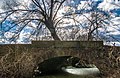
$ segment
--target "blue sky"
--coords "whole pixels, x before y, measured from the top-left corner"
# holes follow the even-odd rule
[[[8,21],[7,21],[4,23],[3,24],[4,31],[6,31],[13,25],[15,24],[9,24],[12,22]],[[117,8],[109,10],[110,11],[115,14],[116,14],[116,17],[119,17],[120,15],[120,8],[115,9]],[[117,32],[117,34],[114,34],[115,38],[120,39],[120,33]],[[76,4],[80,3],[80,1],[86,1],[84,0],[73,0],[75,1],[75,5],[78,5]],[[28,29],[30,28],[25,28],[24,32],[23,30],[24,33],[28,32],[32,32]],[[109,7],[113,7],[110,5],[111,6],[106,6],[110,4],[106,3],[103,7],[102,5],[102,8],[107,7],[108,8]],[[95,1],[104,1],[102,0],[92,0]],[[2,2],[3,1],[5,0],[0,0],[1,4]],[[13,32],[14,30],[16,28],[13,28]],[[119,22],[118,20],[117,22]],[[116,22],[116,21],[115,20],[115,22]],[[7,27],[6,28],[6,26],[7,26]],[[1,30],[1,29],[0,28],[0,30]]]

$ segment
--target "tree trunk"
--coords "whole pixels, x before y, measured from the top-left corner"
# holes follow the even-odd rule
[[[86,40],[91,41],[92,41],[92,33],[88,33],[88,39]]]
[[[52,36],[54,40],[60,41],[60,39],[57,34],[55,30],[54,26],[46,25],[46,26],[49,30],[51,34],[51,36]]]
[[[48,28],[51,33],[51,37],[52,36],[54,40],[56,40],[60,41],[60,39],[57,34],[55,30],[55,28],[51,28],[53,27],[49,28]]]
[[[50,32],[52,37],[53,37],[54,40],[56,40],[60,41],[60,39],[57,34],[55,30],[54,24],[52,20],[50,19],[49,19],[45,21],[45,24],[47,28],[48,28]]]

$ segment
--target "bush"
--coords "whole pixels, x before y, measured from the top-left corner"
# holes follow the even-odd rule
[[[35,64],[32,52],[27,52],[30,51],[26,49],[24,52],[19,52],[21,51],[17,52],[14,50],[10,48],[7,49],[9,49],[7,53],[3,56],[0,58],[0,78],[26,78],[30,77],[28,78],[32,77],[32,73],[34,72],[32,72],[35,65]]]
[[[38,49],[24,47],[17,45],[18,46],[14,46],[16,47],[14,48],[10,46],[7,46],[6,49],[8,50],[4,50],[7,52],[4,52],[4,55],[0,56],[0,78],[32,78],[34,68],[35,68],[37,64],[45,60],[46,59],[56,56],[56,53],[54,52],[50,49],[42,49],[36,50]]]

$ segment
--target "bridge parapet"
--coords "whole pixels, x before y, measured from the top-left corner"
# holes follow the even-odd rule
[[[103,41],[32,41],[32,46],[39,48],[48,48],[52,47],[57,48],[82,48],[80,47],[93,48],[102,47],[103,45]]]

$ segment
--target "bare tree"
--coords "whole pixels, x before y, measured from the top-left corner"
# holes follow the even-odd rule
[[[46,26],[50,32],[52,37],[53,37],[54,40],[60,40],[60,39],[56,32],[56,27],[60,21],[61,20],[56,18],[58,18],[57,16],[58,12],[62,6],[63,4],[66,0],[31,0],[29,4],[25,5],[26,4],[21,4],[17,2],[15,3],[16,5],[15,4],[13,8],[13,5],[11,5],[12,3],[6,1],[6,5],[3,7],[5,10],[5,11],[0,13],[2,21],[1,22],[1,26],[4,22],[4,21],[8,20],[12,21],[15,25],[12,27],[11,28],[11,29],[16,26],[18,26],[18,29],[15,35],[13,35],[14,38],[18,38],[22,30],[27,26],[31,27],[36,28],[34,32],[31,35],[35,34],[36,31],[40,30],[41,26]],[[36,26],[36,27],[33,26],[33,22]],[[16,1],[14,0],[13,0],[14,2]],[[36,34],[38,34],[37,32]]]
[[[109,21],[113,18],[111,13],[107,11],[104,11],[96,7],[96,8],[91,4],[93,3],[86,3],[86,5],[90,7],[91,8],[90,10],[88,9],[87,8],[85,5],[85,3],[82,7],[80,4],[80,8],[77,13],[76,11],[75,13],[73,14],[77,16],[74,18],[74,19],[79,27],[81,27],[80,29],[86,30],[83,32],[86,32],[86,34],[82,34],[78,35],[77,39],[82,40],[78,38],[81,38],[81,35],[83,38],[83,35],[86,36],[84,40],[88,39],[86,40],[90,41],[95,40],[104,40],[99,33],[102,32],[98,29],[102,29],[105,30],[106,33],[108,31],[104,29],[107,29],[105,28],[112,26],[110,25],[111,21]],[[69,15],[72,15],[72,13],[69,13]],[[82,18],[83,18],[83,20],[78,20]],[[77,32],[77,33],[81,32],[81,30]]]
[[[99,32],[99,28],[101,28],[105,29],[107,25],[108,26],[109,26],[110,18],[111,18],[109,12],[108,15],[106,15],[99,9],[96,7],[95,9],[92,5],[92,3],[87,2],[83,5],[75,5],[76,7],[73,6],[70,6],[64,7],[66,11],[68,9],[63,15],[64,16],[59,16],[58,14],[61,9],[62,9],[62,5],[64,5],[64,2],[68,0],[27,0],[27,3],[22,4],[20,1],[14,0],[4,0],[7,1],[5,6],[3,8],[4,10],[5,11],[0,13],[1,17],[0,18],[2,19],[1,21],[1,25],[7,20],[8,20],[12,21],[13,25],[8,31],[11,29],[17,28],[16,29],[15,34],[12,36],[11,41],[15,41],[14,42],[19,38],[22,31],[25,27],[31,27],[33,30],[28,38],[28,39],[34,36],[35,34],[35,37],[41,38],[37,36],[42,33],[42,28],[43,26],[46,32],[47,30],[47,33],[50,33],[54,40],[69,40],[71,37],[73,41],[74,40],[75,40],[84,36],[88,36],[84,38],[88,40],[98,39],[99,36],[100,38]],[[77,30],[68,31],[69,29],[73,29],[76,27]],[[86,20],[84,21],[80,19],[84,18],[80,16],[84,16]],[[84,34],[81,32],[87,32],[87,35],[86,33]],[[44,39],[48,39],[47,35]],[[75,8],[78,7],[80,7],[80,9]],[[86,14],[89,14],[89,16],[86,16]],[[90,9],[92,11],[87,11]],[[81,31],[82,29],[86,31]],[[61,28],[62,26],[62,29],[58,29]],[[91,8],[91,9],[89,8],[90,6]],[[78,10],[78,12],[75,11]],[[50,39],[52,39],[51,36]],[[86,23],[86,28],[85,26]],[[68,27],[70,26],[71,28]],[[11,31],[13,32],[12,29]],[[24,1],[26,0],[22,0]],[[87,8],[88,6],[88,10]],[[74,21],[74,25],[73,23]],[[62,33],[62,37],[61,35]],[[79,40],[81,40],[80,38]],[[83,38],[82,40],[84,40]],[[11,1],[13,2],[10,2]],[[7,28],[7,25],[6,26]],[[66,25],[68,26],[65,26]],[[65,36],[66,35],[68,36]],[[81,34],[81,37],[80,36]],[[66,38],[63,38],[64,37]]]
[[[104,25],[106,21],[109,21],[109,16],[103,15],[105,14],[98,12],[94,12],[94,10],[91,14],[90,18],[87,18],[89,22],[88,31],[88,38],[87,36],[88,39],[86,40],[90,41],[94,39],[95,36],[97,40],[98,39],[99,39],[98,31],[99,33],[98,29],[101,28],[105,29],[105,26]],[[108,24],[107,23],[107,25],[108,25]]]

